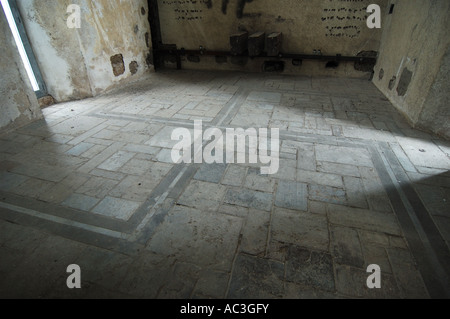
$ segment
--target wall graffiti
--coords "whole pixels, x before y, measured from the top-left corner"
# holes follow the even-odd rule
[[[321,20],[325,25],[325,37],[334,37],[338,38],[340,37],[355,38],[360,37],[361,29],[366,26],[367,14],[367,4],[362,0],[352,1],[352,7],[347,7],[344,3],[349,1],[337,0],[330,0],[328,6],[323,9]],[[354,5],[359,2],[361,5]]]
[[[174,7],[173,12],[174,10],[175,16],[175,20],[182,21],[202,20],[203,16],[204,8],[212,8],[212,0],[164,0],[162,3],[165,5]]]

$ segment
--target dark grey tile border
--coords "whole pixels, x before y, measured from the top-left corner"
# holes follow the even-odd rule
[[[115,238],[76,227],[62,224],[42,219],[38,217],[23,215],[13,211],[0,207],[0,218],[14,223],[19,225],[28,227],[42,231],[89,245],[114,251],[127,255],[132,256],[137,254],[145,248],[137,243],[128,241],[124,239]]]
[[[415,191],[401,165],[392,150],[388,147],[387,143],[380,142],[381,155],[375,147],[370,147],[374,163],[384,187],[390,199],[397,217],[409,246],[411,252],[415,258],[429,293],[432,298],[450,298],[450,269],[448,266],[450,263],[450,254],[445,242],[433,221],[430,214]],[[399,182],[394,181],[387,170],[381,154],[385,156],[394,178]],[[393,184],[397,182],[397,186]]]

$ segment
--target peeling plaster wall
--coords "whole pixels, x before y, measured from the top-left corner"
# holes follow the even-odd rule
[[[84,98],[92,95],[83,56],[82,56],[76,31],[67,28],[66,21],[67,14],[65,12],[70,1],[21,0],[17,1],[27,33],[38,63],[40,69],[49,93],[58,101]]]
[[[18,3],[28,35],[49,92],[58,101],[80,99],[96,95],[133,76],[137,77],[145,72],[148,68],[146,58],[150,49],[147,45],[147,40],[150,29],[147,16],[148,8],[146,0],[132,0],[128,1],[114,0],[60,0],[56,1],[38,0],[22,0]],[[67,20],[71,13],[67,13],[67,7],[71,4],[78,4],[81,9],[81,29],[68,29]],[[118,54],[122,54],[125,68],[125,73],[118,75],[114,74],[111,62],[111,57]],[[131,64],[134,75],[129,68]]]
[[[0,43],[2,43],[2,52],[0,55],[0,114],[0,133],[15,129],[38,119],[42,118],[42,113],[39,107],[36,96],[32,89],[31,84],[28,78],[15,43],[7,21],[3,11],[0,6]]]
[[[274,32],[283,32],[282,52],[288,53],[313,54],[313,50],[321,50],[323,55],[334,55],[338,54],[354,56],[363,51],[379,51],[382,30],[376,29],[368,29],[366,22],[369,15],[366,11],[369,4],[380,4],[383,16],[387,9],[387,0],[363,0],[353,1],[331,0],[227,0],[158,0],[163,44],[175,44],[180,48],[195,50],[201,46],[209,50],[230,51],[230,35],[242,30],[252,33],[263,31],[267,34]],[[343,63],[336,69],[325,69],[326,61],[318,61],[304,60],[301,67],[293,67],[288,60],[286,73],[296,73],[314,75],[326,75],[367,76],[367,73],[356,71],[353,63]],[[214,58],[201,57],[201,63],[183,61],[183,68],[194,69],[230,69],[252,71],[260,71],[263,59],[250,60],[244,66],[233,64],[229,58],[227,63],[217,64]]]
[[[86,0],[80,1],[83,13],[82,26],[78,31],[81,47],[85,60],[92,91],[94,95],[99,93],[119,82],[119,81],[132,75],[130,71],[130,64],[135,60],[139,66],[136,76],[142,74],[146,69],[146,59],[149,49],[146,43],[146,38],[145,34],[150,32],[147,15],[148,10],[147,1],[141,0],[122,1],[118,0],[99,0],[95,1]],[[111,64],[111,57],[118,54],[122,54],[125,68],[125,73],[117,77],[114,76]],[[141,8],[144,8],[146,13],[142,15]]]
[[[449,51],[450,38],[448,34],[450,27],[450,1],[446,0],[425,1],[421,0],[397,0],[391,2],[395,7],[392,15],[387,15],[384,20],[382,42],[379,59],[375,69],[374,83],[389,99],[398,110],[402,112],[413,125],[440,134],[450,139],[449,124],[449,95],[448,74],[444,70],[449,68]]]
[[[425,102],[417,123],[418,127],[433,131],[433,132],[442,136],[450,140],[450,46],[448,46],[447,51],[442,61],[439,72],[431,88],[428,96]]]

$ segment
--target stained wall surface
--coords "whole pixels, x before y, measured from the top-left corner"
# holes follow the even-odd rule
[[[22,63],[20,56],[5,16],[3,11],[0,7],[0,43],[2,43],[2,54],[0,54],[0,113],[0,133],[20,127],[42,117],[42,113],[38,105],[37,99]]]
[[[387,16],[384,22],[379,59],[375,69],[374,83],[389,99],[397,109],[401,111],[413,125],[442,135],[450,139],[449,91],[450,92],[448,73],[450,63],[449,58],[450,2],[446,0],[427,1],[419,0],[398,0],[391,2],[394,6],[392,14]]]
[[[32,46],[49,92],[58,101],[78,99],[96,95],[133,76],[137,77],[145,72],[148,68],[146,60],[151,42],[149,25],[147,16],[148,10],[147,1],[141,0],[122,1],[118,0],[63,0],[57,1],[35,0],[21,0],[18,4]],[[68,28],[67,21],[74,11],[68,11],[69,4],[75,4],[80,6],[81,28]],[[114,57],[120,57],[120,67],[114,61]]]
[[[366,8],[370,4],[380,4],[382,17],[386,12],[389,0],[363,0],[353,1],[331,0],[285,0],[281,1],[267,0],[240,1],[230,0],[158,0],[163,44],[176,44],[178,48],[196,50],[201,46],[208,50],[230,51],[230,35],[244,30],[250,33],[263,31],[267,34],[274,32],[283,32],[282,53],[313,54],[314,50],[320,50],[323,55],[344,55],[355,56],[362,51],[379,51],[382,30],[376,29],[369,29],[366,22],[369,15]],[[365,76],[364,72],[356,71],[352,62],[349,66],[343,63],[338,69],[325,69],[326,62],[304,60],[301,67],[288,66],[286,72],[299,74]],[[261,59],[256,62],[252,60],[234,63],[229,58],[227,63],[217,63],[214,58],[202,57],[200,64],[186,59],[182,62],[184,68],[200,69],[205,68],[261,71]]]

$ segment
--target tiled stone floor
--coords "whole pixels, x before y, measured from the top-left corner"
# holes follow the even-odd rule
[[[0,137],[0,297],[57,298],[408,298],[449,297],[450,187],[450,144],[436,137],[413,129],[370,82],[364,80],[298,77],[258,74],[164,71],[97,98],[57,105],[44,109],[45,119]],[[279,128],[281,133],[280,171],[274,175],[260,175],[259,165],[223,164],[173,164],[170,157],[172,130],[179,127],[193,129],[193,121],[202,119],[205,128]],[[71,291],[66,286],[66,267],[77,263],[82,269],[82,290]],[[378,264],[382,271],[382,289],[369,290],[366,285],[369,264]]]

